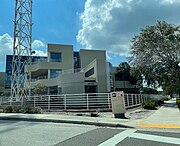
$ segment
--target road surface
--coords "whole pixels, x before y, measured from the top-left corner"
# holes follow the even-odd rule
[[[117,128],[101,127],[86,125],[76,125],[70,124],[39,122],[12,121],[5,121],[1,120],[0,123],[0,146],[111,146],[115,145],[120,146],[161,146],[176,146],[180,145],[180,133],[172,132],[165,132],[145,131],[133,129],[123,129]]]

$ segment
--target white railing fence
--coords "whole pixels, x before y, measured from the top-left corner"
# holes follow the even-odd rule
[[[53,95],[49,95],[31,96],[18,100],[15,98],[0,98],[0,106],[3,105],[31,105],[35,107],[39,107],[43,109],[45,111],[59,111],[66,110],[64,111],[71,110],[103,110],[111,110],[111,97],[110,93],[90,93],[88,94],[71,94]],[[148,99],[147,96],[146,96],[139,94],[125,94],[124,97],[124,104],[126,108],[126,109],[131,108],[138,106],[139,106]]]

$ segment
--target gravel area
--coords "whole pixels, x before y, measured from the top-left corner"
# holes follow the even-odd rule
[[[45,112],[45,114],[61,114],[65,115],[78,116],[96,117],[96,116],[104,118],[114,118],[114,114],[113,116],[112,112]],[[158,110],[147,110],[142,108],[138,108],[134,110],[133,109],[127,110],[127,113],[126,111],[125,116],[129,119],[143,119],[148,117],[153,114],[153,113],[157,111]]]

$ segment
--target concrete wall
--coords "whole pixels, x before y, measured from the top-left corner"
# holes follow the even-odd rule
[[[81,68],[83,68],[87,66],[89,64],[95,59],[104,60],[106,60],[106,52],[102,50],[85,50],[81,49],[79,53],[80,55],[80,60]]]
[[[47,69],[45,70],[52,69],[62,69],[67,68],[66,64],[59,62],[37,62],[39,63],[30,66],[26,65],[25,70],[26,71],[28,71],[28,68],[31,72],[35,72],[35,70],[38,74],[38,70],[43,70]]]
[[[97,86],[97,92],[107,92],[107,76],[106,72],[107,74],[106,69],[106,60],[98,59],[93,60],[89,65],[87,65],[84,69],[85,73],[86,72],[92,68],[94,67],[94,74],[91,76],[87,78],[86,77],[86,81],[88,79],[92,79],[96,80]]]
[[[98,88],[98,92],[103,93],[103,92],[107,92],[107,84],[106,69],[106,60],[97,60],[97,76]]]
[[[107,80],[106,78],[107,84],[106,82],[107,86],[107,92],[111,92],[111,88],[113,83],[112,82],[112,64],[110,62],[106,62],[106,76]]]
[[[70,94],[83,93],[85,92],[84,87],[84,83],[85,77],[83,72],[78,72],[80,73],[75,73],[65,74],[61,76],[60,76],[58,84],[58,88],[61,88],[62,94]]]
[[[97,81],[97,68],[98,70],[97,65],[97,59],[95,59],[85,67],[84,70],[85,73],[91,69],[94,68],[94,74],[88,77],[86,77],[86,80],[90,79],[89,80],[95,79],[93,80]]]
[[[72,45],[68,45],[54,44],[48,44],[48,62],[50,62],[50,53],[53,52],[57,53],[61,53],[62,61],[61,63],[60,63],[62,67],[58,69],[66,70],[75,68],[74,67],[73,52],[73,47]]]

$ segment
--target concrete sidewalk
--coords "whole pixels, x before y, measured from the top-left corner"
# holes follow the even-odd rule
[[[173,100],[166,101],[164,105],[153,114],[145,119],[137,120],[129,122],[128,121],[128,125],[130,125],[134,127],[140,127],[157,128],[180,128],[180,112],[178,108],[177,109],[176,101],[175,99],[171,99]]]
[[[111,117],[97,117],[77,116],[73,115],[57,114],[21,114],[11,113],[13,114],[0,113],[0,120],[21,120],[27,121],[48,122],[67,123],[80,124],[84,124],[102,126],[116,127],[133,128],[164,128],[175,129],[180,128],[180,113],[176,105],[176,104],[175,100],[170,100],[163,106],[151,115],[150,116],[143,119],[115,119]]]
[[[132,128],[131,126],[127,126],[125,123],[130,121],[127,119],[119,119],[100,117],[94,117],[78,116],[59,114],[22,114],[10,113],[12,114],[1,113],[0,116],[0,120],[19,120],[30,121],[45,122],[49,122],[64,123],[81,124],[93,125],[102,126],[119,127],[123,127]]]

